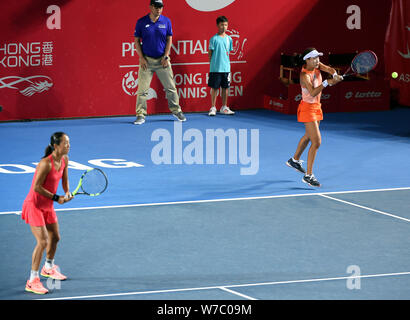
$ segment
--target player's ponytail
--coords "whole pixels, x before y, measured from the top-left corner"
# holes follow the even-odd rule
[[[303,59],[304,55],[302,54],[296,54],[295,57],[295,63],[297,67],[302,67],[305,63],[305,61]]]
[[[54,150],[54,145],[59,145],[61,142],[61,138],[65,135],[67,135],[63,132],[57,132],[53,134],[50,139],[50,144],[46,147],[44,156],[42,157],[44,158],[48,157]]]

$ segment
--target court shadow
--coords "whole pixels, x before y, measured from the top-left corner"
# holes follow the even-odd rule
[[[172,118],[166,119],[152,119],[152,118],[148,120],[147,118],[146,121],[153,122],[153,123],[158,122],[172,122],[179,121],[174,118],[175,117],[169,116]]]
[[[314,189],[306,187],[292,187],[287,189],[292,190],[298,190],[311,191],[315,191],[319,189]]]

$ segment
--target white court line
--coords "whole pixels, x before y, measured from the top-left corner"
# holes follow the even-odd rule
[[[322,194],[320,196],[336,201],[353,206],[364,209],[374,212],[391,217],[398,219],[403,220],[407,222],[410,222],[410,219],[408,219],[395,215],[385,212],[367,207],[343,200],[335,198]]]
[[[208,65],[211,63],[207,62],[194,62],[190,63],[172,63],[172,66],[181,66],[198,65]],[[130,68],[139,67],[139,65],[121,65],[118,67],[123,68]],[[243,64],[248,62],[246,61],[232,61],[229,63],[234,64]]]
[[[56,209],[57,212],[64,211],[77,211],[84,210],[107,209],[122,208],[145,207],[153,206],[170,205],[186,204],[207,203],[217,202],[234,201],[251,200],[270,199],[281,198],[294,197],[311,196],[324,195],[354,193],[372,192],[393,191],[406,190],[410,190],[410,187],[403,187],[399,188],[395,188],[375,189],[363,190],[343,191],[316,193],[297,194],[268,196],[235,198],[215,199],[201,200],[183,201],[152,203],[141,204],[121,205],[104,206],[94,207],[68,208],[64,209]],[[6,212],[0,212],[0,215],[17,215],[21,214],[21,211],[10,211]]]
[[[244,294],[242,294],[236,291],[232,290],[229,289],[224,287],[222,287],[218,288],[222,290],[233,294],[244,298],[250,300],[258,300],[254,298],[246,295]]]
[[[94,295],[78,296],[54,298],[38,299],[36,300],[62,300],[83,299],[87,299],[107,297],[111,297],[131,295],[156,294],[160,293],[183,292],[190,291],[211,290],[225,288],[236,288],[257,286],[280,285],[287,284],[304,283],[319,282],[341,280],[364,278],[369,278],[384,277],[393,276],[410,275],[410,272],[401,272],[399,273],[373,274],[374,275],[349,276],[327,278],[307,279],[299,280],[281,281],[271,282],[255,283],[235,285],[214,286],[193,288],[173,289],[164,290],[146,291],[137,292],[119,293],[108,294]]]

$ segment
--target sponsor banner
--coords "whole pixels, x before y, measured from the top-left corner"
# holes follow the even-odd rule
[[[266,109],[275,111],[287,114],[291,114],[293,112],[290,112],[289,107],[289,101],[283,99],[272,97],[265,95],[264,98],[264,108]]]
[[[0,121],[30,119],[83,117],[125,115],[134,115],[138,88],[139,61],[134,42],[134,30],[137,20],[149,13],[149,2],[127,0],[107,1],[103,4],[98,0],[57,0],[52,3],[48,1],[15,1],[3,6],[0,24]],[[380,58],[380,66],[384,68],[382,44],[377,40],[385,34],[390,3],[381,2],[377,7],[369,0],[360,0],[354,5],[348,0],[334,2],[293,0],[277,0],[264,3],[262,16],[260,7],[252,5],[249,0],[166,0],[163,15],[171,19],[173,30],[173,41],[171,51],[171,62],[182,109],[186,112],[208,111],[210,107],[210,91],[207,85],[209,74],[208,48],[210,39],[217,31],[215,18],[224,14],[229,20],[228,34],[232,37],[234,50],[230,53],[231,67],[231,85],[228,102],[233,110],[263,108],[265,95],[274,96],[282,85],[277,79],[281,52],[301,52],[312,44],[308,36],[320,30],[327,33],[316,39],[314,45],[323,52],[353,52],[359,49],[373,49]],[[166,95],[158,78],[154,75],[147,101],[149,114],[169,112]],[[289,103],[290,112],[295,112],[298,102]],[[375,17],[364,24],[360,21],[365,15]],[[334,107],[329,96],[329,111]],[[326,24],[332,25],[332,29],[322,29]],[[370,32],[375,37],[367,37]],[[348,42],[339,40],[349,38]]]
[[[363,111],[367,111],[390,110],[390,94],[388,81],[379,80],[377,81],[362,81],[341,83],[339,89],[340,111],[348,112]]]
[[[389,85],[387,81],[381,80],[365,81],[343,82],[333,87],[327,87],[323,92],[321,97],[322,109],[325,113],[334,112],[376,111],[381,110],[387,110],[390,108]],[[288,114],[296,114],[298,106],[302,98],[300,84],[292,84],[288,86],[288,99],[282,99],[265,96],[265,103],[264,108]]]

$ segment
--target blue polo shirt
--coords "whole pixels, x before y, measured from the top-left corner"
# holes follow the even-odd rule
[[[226,73],[230,73],[231,69],[229,55],[232,50],[233,52],[233,41],[231,37],[227,35],[224,37],[222,37],[217,34],[210,39],[209,46],[209,50],[213,51],[210,64],[210,72]]]
[[[138,20],[136,25],[135,30],[134,36],[140,38],[142,42],[142,50],[144,54],[150,57],[157,58],[164,56],[167,40],[167,36],[172,36],[172,27],[170,19],[162,15],[159,18],[155,23],[151,21],[149,14]]]

